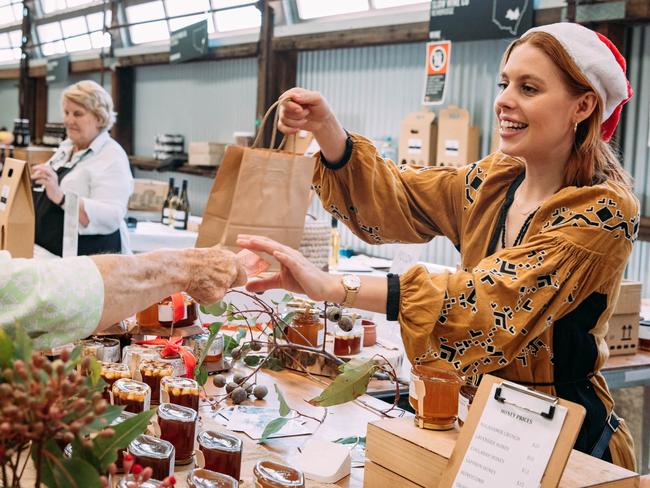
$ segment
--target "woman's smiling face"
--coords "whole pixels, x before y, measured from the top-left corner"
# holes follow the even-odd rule
[[[544,160],[556,154],[560,157],[566,157],[572,146],[574,139],[575,116],[581,100],[570,93],[559,69],[545,53],[530,44],[525,43],[514,48],[500,75],[500,92],[495,101],[494,106],[499,125],[500,151],[506,154],[523,158],[529,161]]]

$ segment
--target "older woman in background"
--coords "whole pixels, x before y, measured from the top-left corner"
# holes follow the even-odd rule
[[[128,200],[133,190],[133,180],[127,155],[123,149],[108,133],[115,121],[112,99],[103,87],[93,81],[85,80],[70,86],[62,93],[62,109],[68,137],[48,162],[32,168],[32,178],[39,187],[35,187],[36,231],[36,244],[61,257],[63,251],[64,219],[66,211],[74,211],[70,204],[66,205],[66,195],[77,194],[79,203],[78,255],[129,252],[125,221]]]

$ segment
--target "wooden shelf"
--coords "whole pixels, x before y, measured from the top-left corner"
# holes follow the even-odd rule
[[[129,160],[132,166],[145,171],[175,172],[200,176],[205,177],[214,178],[217,171],[217,167],[191,166],[186,163],[179,166],[175,166],[165,161],[157,160],[149,157],[141,156],[129,156]]]

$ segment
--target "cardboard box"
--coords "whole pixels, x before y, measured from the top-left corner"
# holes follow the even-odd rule
[[[35,236],[35,214],[31,188],[31,182],[28,163],[7,157],[0,180],[0,250],[8,250],[13,257],[33,258]]]
[[[128,210],[147,211],[153,211],[162,212],[162,207],[168,192],[168,183],[156,180],[144,179],[134,179],[134,189],[128,203]]]
[[[434,112],[428,111],[420,111],[407,114],[402,120],[400,126],[400,132],[398,156],[398,163],[403,164],[414,164],[426,166],[431,165],[436,165],[436,149],[438,128],[435,120],[436,116]]]
[[[219,166],[223,158],[227,144],[208,142],[190,142],[189,146],[188,161],[188,165],[193,166]]]
[[[450,106],[440,110],[438,120],[438,130],[437,153],[436,159],[439,166],[462,166],[475,161],[479,160],[479,144],[480,134],[478,126],[471,126],[471,119],[468,111],[464,109],[454,106]]]
[[[633,354],[637,353],[639,340],[639,325],[641,306],[641,300],[642,284],[639,282],[624,280],[621,284],[619,295],[614,310],[613,314],[609,321],[609,327],[606,339],[609,348],[610,356]]]
[[[20,147],[14,148],[14,156],[16,159],[25,161],[30,165],[42,164],[48,161],[54,154],[56,150],[55,148],[42,146],[30,146],[28,147]]]

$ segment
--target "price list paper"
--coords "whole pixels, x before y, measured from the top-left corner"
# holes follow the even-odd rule
[[[495,394],[500,385],[494,384],[483,412],[452,486],[454,488],[484,488],[490,486],[510,486],[520,488],[538,488],[545,471],[566,417],[567,408],[556,404],[551,419],[544,416],[539,413],[549,409],[549,403],[542,399],[536,398],[525,392],[507,390],[507,400],[502,402],[495,399]]]

